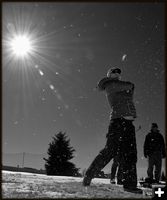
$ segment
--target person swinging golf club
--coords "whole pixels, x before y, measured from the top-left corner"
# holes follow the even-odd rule
[[[102,170],[114,157],[119,156],[120,161],[122,166],[123,174],[123,186],[124,190],[137,193],[142,193],[142,190],[137,188],[137,174],[136,170],[137,156],[135,129],[133,122],[136,117],[136,110],[133,101],[134,88],[134,84],[130,82],[124,81],[121,80],[121,69],[114,67],[109,69],[107,73],[107,77],[102,78],[98,83],[97,87],[98,87],[99,91],[105,91],[109,104],[111,108],[110,121],[108,129],[108,132],[106,136],[106,144],[104,148],[99,153],[95,158],[87,170],[83,179],[83,186],[89,186],[95,174]]]

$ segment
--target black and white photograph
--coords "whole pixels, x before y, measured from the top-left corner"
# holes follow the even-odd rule
[[[125,199],[129,198],[140,199],[164,198],[166,185],[165,97],[165,6],[164,1],[137,2],[74,2],[54,2],[22,1],[8,2],[2,1],[2,15],[2,194],[2,198],[9,199],[42,199],[47,198],[56,199],[60,198],[97,199]]]

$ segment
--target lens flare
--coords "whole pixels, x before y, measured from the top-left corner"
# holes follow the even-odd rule
[[[16,35],[11,42],[11,44],[10,44],[12,52],[18,57],[24,57],[28,55],[30,52],[31,54],[32,48],[32,43],[30,39],[27,35]]]

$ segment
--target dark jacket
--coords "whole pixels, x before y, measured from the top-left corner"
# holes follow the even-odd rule
[[[117,79],[107,78],[108,77],[104,78],[98,83],[98,86],[101,91],[104,90],[105,90],[109,104],[111,108],[111,112],[110,119],[114,119],[119,118],[132,116],[134,119],[136,116],[136,110],[133,102],[134,84],[130,82],[122,81],[121,81]]]
[[[160,152],[162,156],[162,158],[165,158],[165,153],[166,155],[165,149],[165,145],[163,136],[158,132],[160,131],[154,132],[151,130],[151,132],[147,134],[145,139],[144,146],[144,155],[145,157],[150,156],[155,152]]]

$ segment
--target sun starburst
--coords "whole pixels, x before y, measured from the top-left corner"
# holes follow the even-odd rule
[[[16,35],[11,42],[10,46],[13,53],[18,57],[25,57],[27,56],[32,52],[33,48],[31,39],[26,35]]]

